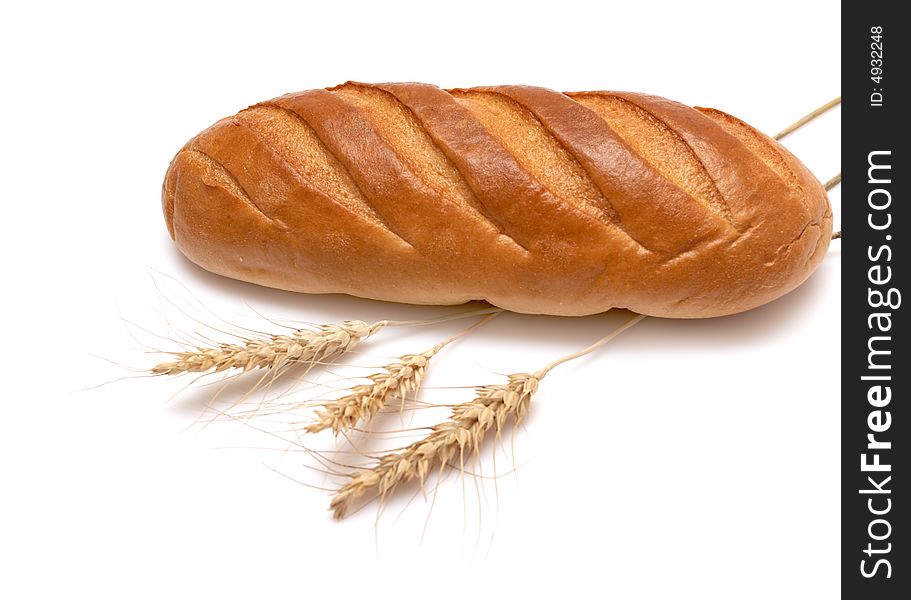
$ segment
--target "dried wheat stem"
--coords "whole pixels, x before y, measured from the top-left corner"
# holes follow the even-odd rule
[[[387,320],[388,326],[413,326],[434,324],[476,316],[493,315],[505,312],[504,309],[492,306],[484,308],[470,311],[459,312],[447,315],[418,320]]]
[[[632,317],[620,326],[605,336],[589,346],[578,351],[559,358],[542,368],[539,372],[544,375],[554,368],[564,363],[581,357],[590,353],[604,345],[621,333],[647,317],[640,314]]]
[[[583,350],[561,357],[534,373],[519,373],[510,375],[506,384],[495,384],[478,387],[472,401],[454,407],[449,419],[431,428],[431,433],[400,451],[382,456],[374,467],[355,472],[337,492],[330,503],[335,519],[342,519],[365,494],[373,493],[383,497],[400,485],[417,478],[422,487],[432,469],[448,464],[457,459],[462,466],[467,458],[478,452],[487,433],[493,428],[498,439],[508,421],[519,424],[528,411],[531,400],[541,381],[550,370],[563,363],[585,355],[605,344],[626,329],[643,319],[645,315],[636,315],[614,331]]]
[[[823,114],[841,103],[841,97],[839,96],[816,109],[790,125],[774,136],[774,140],[780,140],[802,127]]]
[[[330,361],[353,349],[358,343],[388,325],[388,321],[381,321],[371,324],[357,320],[333,324],[320,325],[317,330],[299,329],[289,334],[247,339],[242,344],[222,344],[214,348],[200,348],[190,351],[172,353],[173,360],[160,363],[151,369],[152,374],[173,375],[190,372],[198,373],[217,372],[233,369],[245,371],[258,368],[277,369],[293,364],[302,363],[313,364]]]
[[[840,184],[842,180],[842,174],[838,173],[837,175],[833,177],[824,184],[824,188],[827,192]],[[841,230],[833,232],[831,238],[832,240],[841,239],[842,235]]]
[[[315,413],[316,420],[305,428],[308,433],[316,433],[330,428],[336,436],[341,432],[350,430],[362,421],[367,421],[386,406],[390,400],[397,398],[404,402],[408,395],[417,392],[432,357],[449,344],[472,331],[498,314],[498,311],[487,316],[468,328],[448,338],[422,353],[402,356],[399,361],[383,367],[384,371],[367,376],[373,383],[352,387],[346,396],[325,402]]]

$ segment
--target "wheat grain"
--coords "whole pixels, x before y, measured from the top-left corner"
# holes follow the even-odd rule
[[[172,353],[173,360],[163,362],[153,367],[150,372],[157,375],[174,375],[184,373],[214,373],[232,369],[247,371],[254,369],[279,369],[292,364],[305,363],[311,365],[332,360],[350,351],[362,340],[372,335],[387,325],[388,321],[381,321],[371,324],[356,319],[336,324],[321,325],[316,330],[298,329],[287,335],[275,335],[267,337],[246,339],[241,343],[227,343],[211,348],[202,347],[189,351]]]

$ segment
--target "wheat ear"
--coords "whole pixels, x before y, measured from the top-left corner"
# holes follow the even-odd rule
[[[247,339],[240,343],[227,343],[211,348],[200,348],[190,351],[172,353],[172,360],[163,362],[150,369],[151,373],[161,375],[173,375],[191,372],[196,373],[219,372],[231,369],[246,371],[259,368],[268,369],[278,369],[296,363],[306,363],[313,364],[330,361],[353,349],[358,343],[388,325],[389,321],[381,321],[371,324],[356,319],[336,324],[321,325],[316,330],[298,329],[289,334]]]
[[[382,456],[374,467],[358,471],[337,491],[330,504],[335,518],[342,519],[365,494],[374,493],[381,498],[402,484],[415,479],[423,486],[431,469],[449,464],[458,457],[459,465],[464,465],[465,459],[478,452],[487,432],[493,427],[498,438],[507,422],[520,423],[528,411],[532,397],[538,389],[540,381],[556,366],[594,351],[646,316],[638,314],[587,348],[560,358],[532,374],[520,373],[509,375],[507,383],[488,385],[476,388],[476,397],[471,401],[454,407],[448,420],[434,426],[426,437],[413,443],[400,452]]]
[[[371,324],[358,320],[345,321],[341,323],[321,325],[314,329],[298,329],[288,334],[280,334],[242,339],[240,343],[224,343],[214,347],[198,347],[194,350],[169,353],[173,359],[158,364],[149,370],[154,375],[176,375],[184,373],[213,373],[233,369],[248,371],[254,369],[276,369],[298,363],[308,363],[312,365],[322,362],[328,362],[350,351],[361,341],[387,326],[406,326],[431,324],[480,315],[496,314],[503,311],[495,306],[482,309],[451,314],[429,319],[404,321],[384,320]]]
[[[383,367],[384,371],[367,376],[373,383],[351,387],[347,395],[324,403],[318,408],[315,414],[316,420],[304,429],[309,433],[316,433],[330,428],[335,434],[352,429],[361,421],[367,421],[386,406],[390,400],[397,398],[404,402],[408,395],[417,392],[431,360],[438,352],[451,343],[467,334],[497,315],[493,313],[485,317],[470,327],[444,340],[423,353],[404,355],[398,361]]]

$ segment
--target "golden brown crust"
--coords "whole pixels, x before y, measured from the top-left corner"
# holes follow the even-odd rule
[[[810,172],[781,145],[730,115],[641,94],[602,92],[561,93],[525,85],[443,90],[427,84],[366,84],[350,82],[334,88],[293,93],[252,107],[216,123],[189,142],[172,161],[163,185],[163,207],[170,234],[187,258],[216,273],[277,288],[312,293],[340,292],[368,298],[419,304],[456,304],[478,298],[517,312],[584,316],[620,306],[647,315],[687,318],[719,316],[753,308],[783,295],[804,281],[823,258],[831,235],[831,213],[825,192]]]

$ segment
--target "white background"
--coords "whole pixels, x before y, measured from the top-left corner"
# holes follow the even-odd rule
[[[519,477],[503,476],[482,501],[452,478],[439,487],[436,504],[392,502],[379,520],[374,505],[339,524],[326,511],[329,496],[273,472],[311,481],[295,455],[278,456],[276,439],[259,439],[260,449],[229,449],[258,439],[238,426],[193,427],[207,390],[173,395],[180,386],[162,379],[131,379],[76,392],[130,373],[106,361],[148,367],[124,320],[162,334],[161,296],[152,283],[176,278],[208,306],[233,319],[257,310],[271,317],[325,322],[348,318],[416,318],[447,312],[338,297],[306,297],[223,280],[188,264],[171,245],[160,211],[160,185],[169,160],[188,138],[224,115],[278,94],[346,81],[425,81],[447,87],[511,83],[537,84],[561,90],[606,89],[642,91],[728,111],[770,134],[839,93],[839,8],[836,2],[525,2],[312,3],[148,3],[144,10],[121,3],[18,3],[0,14],[3,135],[4,387],[0,434],[0,594],[7,598],[226,598],[333,597],[447,598],[557,595],[622,598],[831,598],[838,590],[840,255],[837,241],[814,277],[786,298],[743,315],[707,321],[644,320],[597,354],[556,370],[545,380],[515,451]],[[505,315],[448,350],[436,365],[429,386],[461,386],[499,381],[499,374],[532,369],[592,341],[617,323],[609,315],[575,319]],[[839,170],[838,110],[786,141],[823,182]],[[381,365],[392,355],[423,349],[466,323],[393,332],[351,359],[364,366]],[[831,195],[838,227],[840,195]]]

